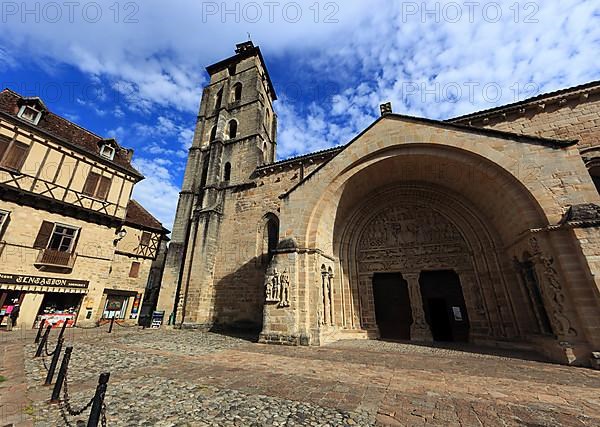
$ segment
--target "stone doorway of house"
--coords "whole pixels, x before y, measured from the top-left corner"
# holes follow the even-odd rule
[[[422,272],[419,279],[425,315],[427,321],[430,326],[434,341],[449,342],[468,342],[469,332],[469,321],[459,276],[453,270],[443,270],[439,271],[430,271]]]
[[[402,340],[410,340],[410,326],[412,322],[411,305],[409,296],[408,285],[400,273],[376,273],[373,278],[373,291],[375,306],[375,315],[381,338],[383,339]]]

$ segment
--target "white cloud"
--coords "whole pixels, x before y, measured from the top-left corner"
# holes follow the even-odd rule
[[[159,219],[166,228],[171,229],[173,224],[175,214],[179,195],[179,187],[174,184],[174,177],[170,169],[170,164],[167,160],[159,159],[138,158],[133,160],[133,164],[146,178],[135,186],[134,190],[133,197],[155,216]]]
[[[380,102],[391,101],[397,113],[438,118],[445,118],[518,100],[536,94],[599,79],[600,73],[596,59],[600,34],[600,6],[597,0],[569,0],[537,2],[478,2],[472,20],[466,2],[406,2],[383,0],[347,0],[338,3],[302,2],[302,18],[296,24],[278,8],[271,23],[266,9],[259,23],[244,21],[243,10],[251,1],[206,2],[148,0],[138,4],[137,23],[124,23],[128,11],[122,10],[115,24],[109,2],[103,4],[103,20],[95,25],[84,20],[79,10],[73,23],[23,22],[20,16],[7,18],[0,35],[0,68],[20,55],[37,59],[41,67],[67,63],[87,74],[100,89],[108,84],[122,96],[111,106],[94,107],[97,114],[120,118],[132,112],[142,114],[126,128],[112,129],[121,142],[130,138],[141,143],[145,158],[135,160],[149,178],[136,190],[159,210],[164,208],[153,195],[153,184],[173,203],[177,178],[193,136],[193,123],[185,123],[181,117],[195,115],[206,78],[203,67],[231,55],[234,44],[245,39],[247,31],[262,49],[268,64],[276,64],[280,80],[288,77],[290,84],[277,87],[280,99],[276,106],[279,116],[279,158],[288,157],[345,143],[376,119]],[[313,100],[308,93],[291,94],[312,82],[329,84],[326,96]],[[213,5],[220,9],[226,2],[228,10],[238,9],[241,16],[202,15]],[[461,5],[461,20],[450,23],[448,7],[453,4]],[[493,9],[485,9],[487,5],[501,4],[502,17],[498,23],[492,22]],[[339,23],[324,23],[332,9],[325,10],[327,3],[339,8],[334,17]],[[431,10],[437,4],[440,12],[422,16],[424,6]],[[107,99],[101,89],[97,100]],[[316,17],[314,4],[321,9]]]

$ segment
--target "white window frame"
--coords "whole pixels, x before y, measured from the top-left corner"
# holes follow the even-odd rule
[[[1,210],[0,208],[0,238],[2,235],[2,233],[4,229],[6,222],[10,215],[10,211]]]
[[[50,245],[57,227],[61,227],[74,230],[75,232],[69,246],[69,249],[64,253],[72,253],[73,245],[77,238],[80,231],[80,228],[65,224],[59,223],[54,223],[54,227],[47,244],[45,249],[50,249]],[[55,251],[62,252],[64,251],[57,250]]]
[[[17,115],[18,115],[18,117],[31,123],[35,125],[37,125],[39,122],[41,118],[42,112],[33,106],[29,105],[25,105],[21,106],[19,111]],[[24,114],[27,109],[30,109],[37,113],[34,119],[34,120],[25,117]]]
[[[100,154],[101,156],[110,160],[113,160],[115,156],[116,152],[116,150],[112,145],[108,144],[102,144],[100,147]],[[111,150],[108,155],[105,152],[106,149]]]

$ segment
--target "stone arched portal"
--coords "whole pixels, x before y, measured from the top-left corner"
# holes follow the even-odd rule
[[[591,321],[582,325],[579,317],[598,313],[594,279],[590,272],[593,266],[582,252],[581,243],[570,230],[559,226],[569,206],[599,201],[592,181],[576,181],[585,167],[575,148],[555,146],[548,142],[505,134],[487,134],[400,116],[388,117],[377,122],[349,144],[330,161],[318,168],[282,197],[281,216],[281,240],[270,270],[286,271],[290,281],[290,303],[287,307],[266,306],[262,341],[302,344],[317,344],[358,332],[374,336],[376,321],[369,307],[372,289],[366,278],[372,271],[362,272],[357,253],[359,237],[369,218],[388,203],[432,211],[450,225],[458,240],[459,254],[444,260],[437,258],[435,265],[403,264],[405,280],[418,282],[420,271],[443,268],[459,275],[471,326],[468,334],[471,340],[520,345],[525,344],[544,352],[556,360],[571,362],[589,357],[591,349],[599,339]],[[538,310],[531,308],[530,285],[525,286],[519,265],[525,251],[532,251],[535,267],[535,279],[552,325],[551,333],[539,329]],[[330,320],[324,323],[322,303],[325,299],[331,309]],[[574,305],[573,300],[592,297],[593,305]],[[324,296],[324,282],[331,287],[329,302]],[[322,266],[332,273],[321,275]]]
[[[506,258],[499,250],[494,234],[467,203],[449,190],[421,183],[405,183],[375,192],[353,213],[340,234],[339,258],[349,286],[341,304],[343,325],[348,318],[351,328],[358,327],[379,335],[373,290],[373,277],[381,273],[400,273],[403,279],[408,282],[412,323],[410,336],[412,340],[432,341],[431,326],[426,319],[424,306],[428,301],[421,292],[424,273],[448,270],[457,273],[467,312],[462,314],[460,304],[447,304],[448,315],[455,315],[449,320],[466,324],[469,318],[469,341],[512,338],[534,330],[535,312],[521,313],[520,323],[515,313],[515,304],[522,304],[513,268],[502,272],[501,265],[507,265]]]

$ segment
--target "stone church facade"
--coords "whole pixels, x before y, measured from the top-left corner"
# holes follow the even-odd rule
[[[600,174],[600,82],[593,83],[533,98],[522,102],[445,121],[438,121],[393,114],[389,105],[382,106],[382,117],[344,146],[276,162],[276,116],[271,105],[277,97],[259,48],[247,43],[239,45],[234,56],[207,68],[211,80],[204,90],[195,135],[188,162],[163,279],[161,298],[174,301],[175,324],[190,328],[227,326],[259,328],[261,342],[297,345],[318,345],[342,338],[383,338],[422,341],[460,341],[537,351],[558,362],[585,365],[594,364],[600,344],[600,197],[594,182]]]

